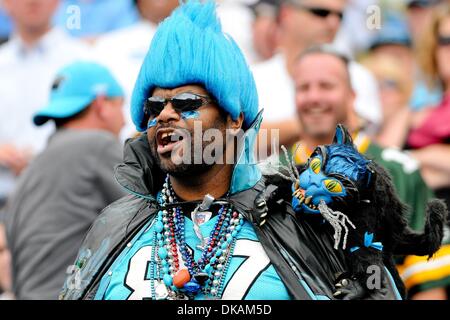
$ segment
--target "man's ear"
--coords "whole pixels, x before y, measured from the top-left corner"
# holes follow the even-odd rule
[[[244,118],[244,117],[243,113],[240,113],[240,114],[234,121],[230,115],[227,116],[227,129],[231,130],[233,133],[238,131],[238,130],[242,129]]]
[[[97,116],[101,119],[103,119],[103,118],[105,103],[106,98],[103,96],[97,96],[93,102],[91,104],[92,109],[93,109]]]

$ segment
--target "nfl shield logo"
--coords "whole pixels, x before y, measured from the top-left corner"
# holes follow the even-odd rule
[[[198,212],[195,214],[194,221],[197,225],[200,225],[208,221],[209,221],[210,218],[212,214],[211,212]]]

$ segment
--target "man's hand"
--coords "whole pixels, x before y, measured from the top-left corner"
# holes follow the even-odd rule
[[[30,158],[29,154],[22,150],[20,150],[11,144],[0,144],[0,165],[9,168],[15,175],[19,175],[24,168],[28,165]]]
[[[409,151],[409,154],[419,162],[422,176],[428,186],[433,189],[436,189],[450,186],[450,162],[446,160],[450,158],[450,145],[436,144],[419,149]]]

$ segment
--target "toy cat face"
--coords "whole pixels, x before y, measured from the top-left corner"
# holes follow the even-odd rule
[[[318,206],[321,201],[325,202],[329,207],[338,210],[342,210],[358,201],[360,197],[360,193],[367,187],[371,172],[366,168],[369,161],[362,156],[354,147],[351,139],[346,130],[342,126],[338,126],[336,135],[333,144],[316,148],[301,172],[297,188],[298,192],[298,197],[294,198],[293,205],[297,211],[302,211],[306,213],[319,214]]]
[[[334,198],[341,198],[347,195],[346,189],[338,179],[326,174],[323,170],[323,159],[319,154],[309,159],[306,169],[300,176],[299,183],[300,189],[302,192],[304,199],[308,199],[301,204],[301,208],[307,213],[319,213],[317,207],[322,199],[328,205],[335,201]]]

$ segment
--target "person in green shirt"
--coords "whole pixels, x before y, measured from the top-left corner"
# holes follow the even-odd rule
[[[346,125],[351,133],[358,151],[385,168],[390,174],[399,196],[410,208],[409,217],[410,226],[416,230],[422,230],[424,226],[425,204],[435,196],[422,179],[417,162],[406,153],[397,149],[389,148],[384,149],[372,141],[364,131],[365,125],[355,112],[353,106],[355,97],[348,71],[348,59],[328,46],[319,46],[308,49],[298,58],[294,72],[296,108],[299,122],[302,129],[302,139],[289,148],[292,158],[297,165],[303,165],[317,146],[331,143],[338,123]],[[450,286],[450,243],[447,238],[442,247],[428,263],[426,257],[409,256],[399,260],[399,270],[410,297],[414,297],[417,292],[428,291],[420,296],[424,298],[447,298],[446,287]]]

